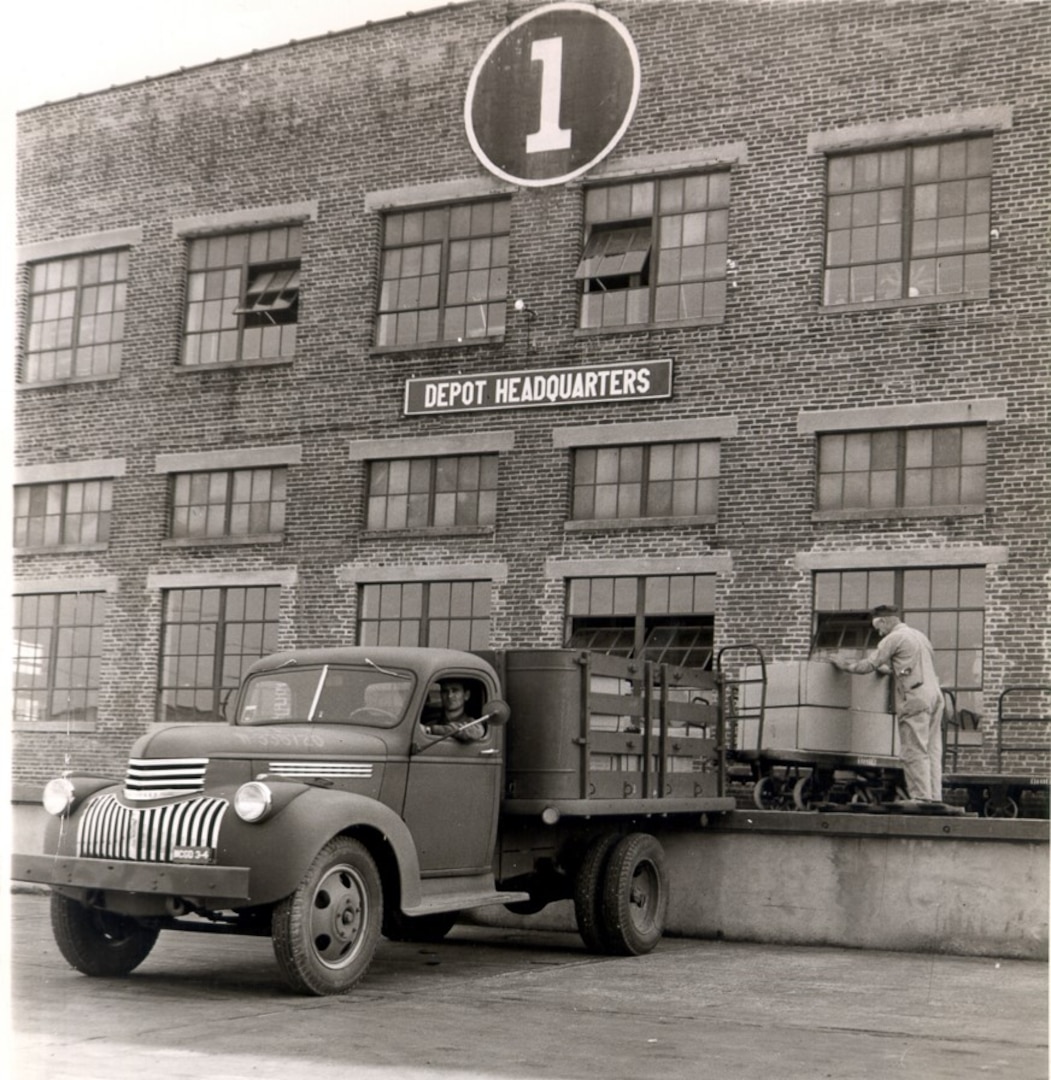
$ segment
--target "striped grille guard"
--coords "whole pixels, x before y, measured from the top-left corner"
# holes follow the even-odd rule
[[[140,861],[171,862],[173,848],[183,847],[216,849],[221,825],[229,804],[223,798],[199,797],[163,806],[132,808],[122,805],[113,793],[99,795],[90,800],[80,821],[77,834],[77,852],[78,856]]]

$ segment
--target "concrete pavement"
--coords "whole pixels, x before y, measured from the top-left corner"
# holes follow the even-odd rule
[[[170,1080],[285,1080],[295,1072],[319,1080],[636,1080],[643,1075],[668,1080],[816,1080],[955,1080],[981,1076],[1044,1080],[1048,1077],[1048,967],[1036,961],[746,944],[666,938],[654,953],[640,958],[600,958],[586,953],[576,935],[460,924],[443,944],[430,946],[383,942],[368,977],[349,996],[318,999],[291,996],[279,980],[269,940],[166,933],[141,968],[126,980],[83,978],[65,965],[50,935],[47,898],[39,893],[10,896],[12,1027],[10,1076],[17,1080],[122,1080],[152,1075]]]

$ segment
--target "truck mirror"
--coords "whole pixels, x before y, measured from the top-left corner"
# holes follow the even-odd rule
[[[510,709],[506,702],[498,698],[494,698],[487,702],[485,708],[485,712],[482,717],[487,723],[497,726],[503,726],[508,722],[510,715]]]

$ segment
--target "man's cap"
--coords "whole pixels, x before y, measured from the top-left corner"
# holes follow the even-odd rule
[[[871,616],[873,619],[891,616],[896,617],[900,615],[900,610],[898,606],[893,604],[882,604],[872,608]]]

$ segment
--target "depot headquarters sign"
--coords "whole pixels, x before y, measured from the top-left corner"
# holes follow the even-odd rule
[[[670,397],[672,388],[672,367],[670,359],[644,363],[607,364],[579,367],[546,369],[518,372],[483,373],[464,376],[408,379],[405,390],[404,413],[412,415],[590,403],[608,401],[635,401]]]

